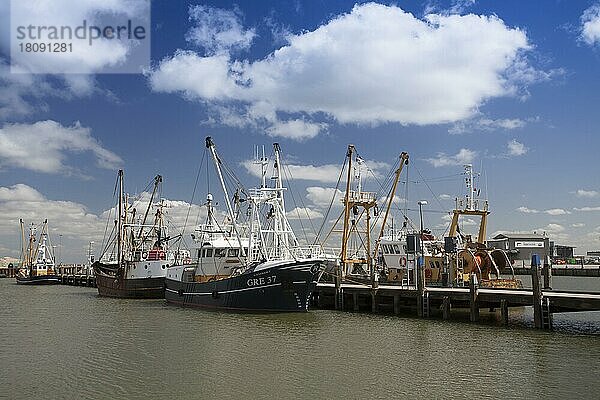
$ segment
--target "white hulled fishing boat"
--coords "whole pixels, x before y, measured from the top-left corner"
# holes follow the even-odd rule
[[[189,253],[185,250],[174,250],[170,248],[170,239],[163,217],[164,202],[153,203],[163,179],[159,174],[154,178],[154,187],[143,217],[137,216],[135,207],[129,203],[128,197],[124,194],[123,181],[123,171],[119,169],[118,178],[118,185],[119,189],[115,233],[109,240],[100,259],[92,264],[96,280],[99,295],[103,296],[123,298],[164,298],[164,279],[168,268],[176,263],[190,263]],[[150,211],[155,208],[153,222],[148,222]],[[112,244],[114,251],[108,251]]]
[[[32,222],[26,246],[23,220],[20,220],[22,241],[23,245],[22,250],[21,265],[16,276],[16,280],[18,284],[34,285],[51,284],[56,284],[60,282],[59,276],[57,274],[55,268],[55,260],[50,243],[48,233],[48,224],[46,219],[41,227],[39,237],[36,237],[37,228]]]

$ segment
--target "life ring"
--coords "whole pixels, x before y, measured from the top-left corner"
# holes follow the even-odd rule
[[[432,270],[430,268],[426,268],[425,271],[425,277],[429,279],[432,277]]]
[[[183,264],[186,265],[190,264],[191,263],[191,259],[187,258],[184,258],[183,260]]]
[[[166,255],[164,251],[162,250],[160,250],[159,253],[159,258],[160,260],[164,260],[166,259]]]
[[[142,252],[141,256],[142,260],[146,260],[148,257],[148,253],[149,252],[146,251]]]
[[[406,267],[407,263],[407,261],[406,257],[400,257],[399,260],[399,265],[402,267]]]

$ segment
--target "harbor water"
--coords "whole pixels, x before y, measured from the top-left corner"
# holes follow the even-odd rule
[[[168,306],[161,300],[133,300],[100,298],[94,288],[67,286],[20,287],[11,279],[0,279],[1,322],[0,339],[0,399],[152,399],[271,398],[309,399],[488,398],[597,398],[600,386],[597,374],[600,369],[600,312],[554,315],[555,330],[551,332],[533,330],[531,308],[511,309],[509,327],[502,327],[498,313],[482,312],[480,324],[468,323],[468,312],[454,311],[451,321],[379,314],[315,310],[305,314],[243,314],[214,312]],[[555,277],[553,284],[556,289],[600,291],[600,278]]]

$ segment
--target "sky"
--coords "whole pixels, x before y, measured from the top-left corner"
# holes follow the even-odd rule
[[[61,262],[83,262],[90,240],[98,253],[114,198],[113,191],[118,168],[124,168],[127,192],[147,198],[143,191],[157,173],[164,177],[161,197],[169,200],[167,212],[176,227],[197,219],[208,190],[220,199],[213,172],[207,172],[204,138],[212,135],[220,155],[248,188],[259,182],[251,162],[255,145],[280,144],[290,173],[287,209],[299,208],[319,225],[332,197],[348,144],[353,143],[368,165],[370,191],[387,175],[403,150],[410,154],[409,172],[402,177],[396,208],[406,208],[412,221],[418,221],[417,201],[428,200],[423,212],[426,226],[443,235],[455,197],[464,195],[463,164],[472,163],[479,174],[477,185],[490,205],[488,237],[501,232],[544,232],[558,244],[575,246],[578,254],[600,249],[600,183],[598,175],[600,80],[600,4],[597,0],[528,2],[475,0],[370,2],[330,1],[151,1],[148,25],[149,63],[126,73],[106,73],[110,67],[132,65],[135,43],[101,39],[85,51],[29,58],[9,53],[15,18],[25,16],[45,25],[76,24],[85,19],[91,23],[107,15],[122,15],[134,21],[144,21],[148,11],[144,0],[19,0],[19,8],[3,0],[0,7],[0,256],[18,256],[20,247],[19,219],[38,223],[48,218],[53,244],[60,247]]]

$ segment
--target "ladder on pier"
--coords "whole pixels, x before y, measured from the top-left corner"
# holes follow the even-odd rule
[[[541,313],[542,323],[542,329],[547,330],[551,330],[553,325],[553,317],[550,308],[550,299],[548,298],[543,298],[542,301]]]
[[[416,279],[415,256],[414,254],[407,254],[406,256],[407,260],[406,267],[406,272],[403,277],[402,280],[402,286],[408,286],[411,284],[410,279],[410,275],[411,267],[410,267],[412,264],[413,281]]]
[[[430,316],[429,294],[429,293],[430,292],[425,292],[424,294],[423,292],[422,308],[423,306],[422,314],[424,318],[429,318]]]

